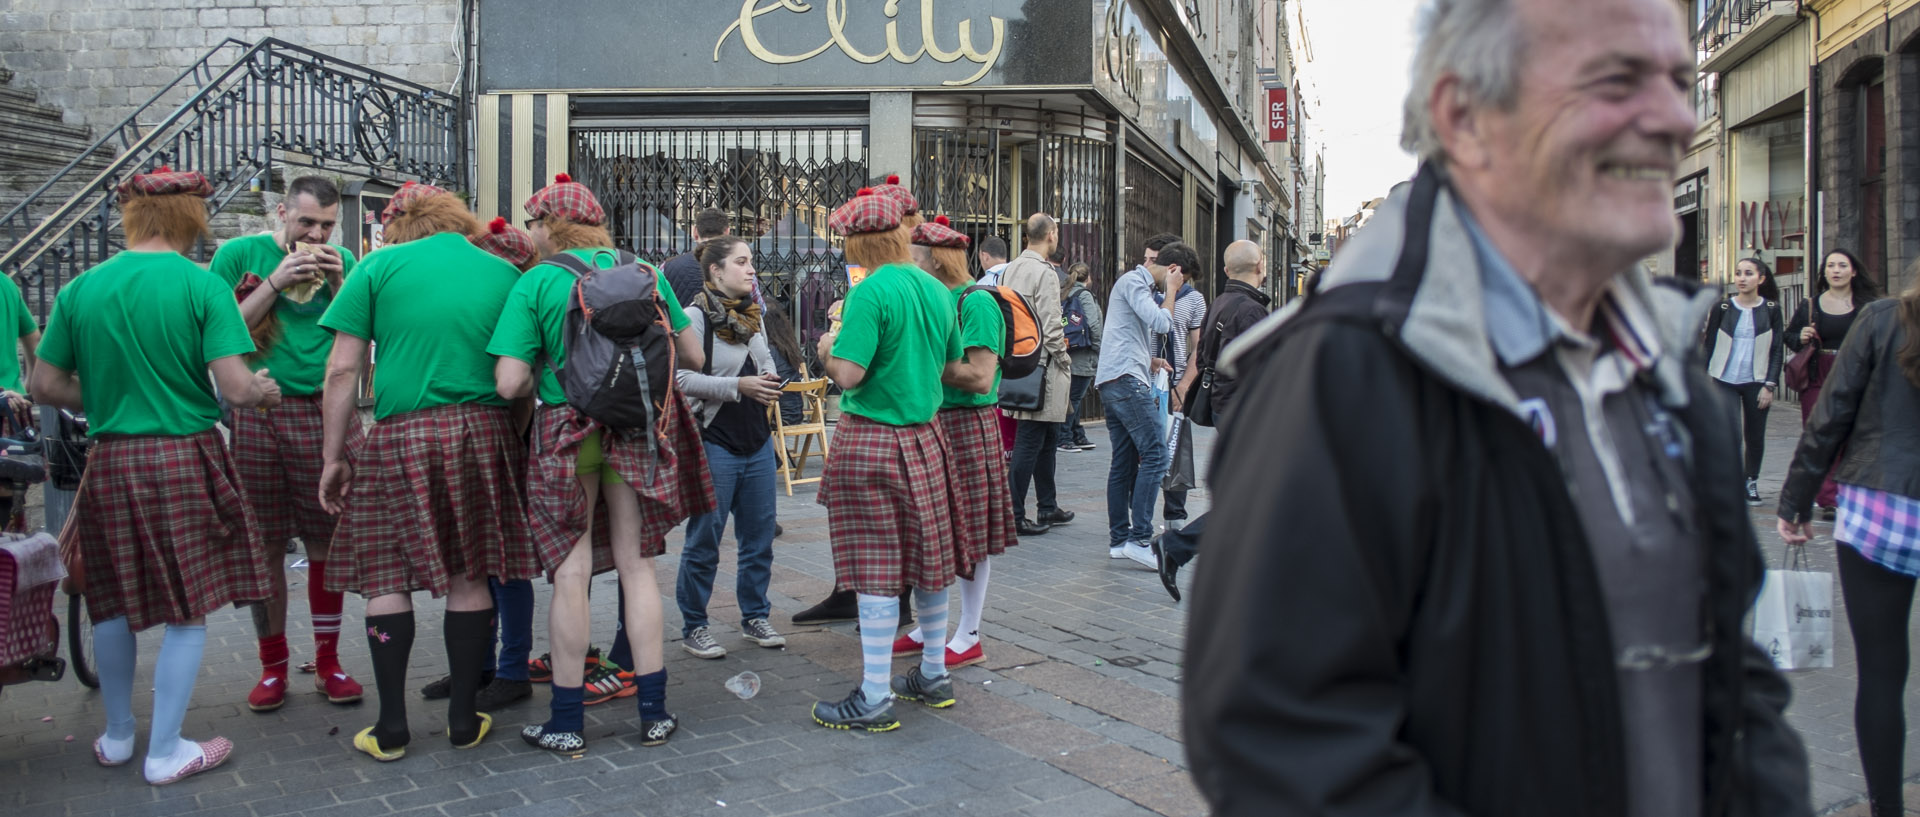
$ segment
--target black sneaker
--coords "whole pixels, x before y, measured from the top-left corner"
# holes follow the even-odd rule
[[[670,714],[665,719],[653,721],[642,720],[641,746],[650,747],[663,745],[668,742],[669,737],[677,730],[677,719]]]
[[[857,595],[854,591],[836,589],[823,601],[793,616],[792,621],[796,624],[807,624],[857,620],[858,614]]]
[[[890,685],[895,697],[906,700],[920,702],[930,707],[943,709],[951,707],[956,703],[951,675],[947,673],[936,679],[927,678],[916,664],[905,674],[892,678]]]
[[[838,702],[816,702],[812,708],[812,716],[816,723],[831,728],[846,730],[858,728],[871,732],[890,731],[899,727],[899,723],[893,714],[891,698],[877,703],[868,702],[860,687],[856,686],[846,698]]]
[[[514,703],[532,697],[532,683],[524,680],[519,681],[496,678],[479,690],[476,696],[475,705],[476,710],[482,712],[495,711]]]
[[[1082,450],[1076,444],[1070,442],[1066,443],[1062,443],[1057,446],[1057,451],[1064,453],[1078,453]]]
[[[1747,504],[1751,506],[1758,506],[1763,504],[1757,488],[1757,481],[1753,479],[1748,479],[1745,484]]]
[[[580,732],[547,732],[541,723],[524,726],[521,736],[526,743],[535,747],[576,758],[583,756],[587,743]]]
[[[770,648],[777,648],[786,646],[786,639],[771,627],[770,622],[764,618],[754,618],[744,622],[741,629],[743,638],[763,647]]]
[[[450,684],[451,678],[449,674],[429,683],[420,690],[422,697],[427,700],[442,700],[450,697]],[[482,676],[482,685],[483,689],[493,681],[496,674],[492,671],[485,671]]]
[[[1091,451],[1096,449],[1096,445],[1092,441],[1085,439],[1074,441],[1077,448],[1083,451]]]

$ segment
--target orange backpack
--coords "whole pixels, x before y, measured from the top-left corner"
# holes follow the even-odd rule
[[[961,303],[974,292],[986,292],[993,296],[999,305],[1006,330],[1004,352],[999,359],[1003,377],[1014,379],[1025,377],[1037,369],[1043,353],[1043,339],[1041,326],[1036,317],[1036,311],[1026,296],[1006,286],[975,285],[968,288],[962,295]]]

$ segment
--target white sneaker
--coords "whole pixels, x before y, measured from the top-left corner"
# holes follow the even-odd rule
[[[1158,571],[1158,561],[1147,542],[1128,541],[1122,549],[1125,557],[1134,561],[1146,569]]]
[[[1127,558],[1126,548],[1123,544],[1122,546],[1110,546],[1109,554],[1111,559],[1120,559]]]

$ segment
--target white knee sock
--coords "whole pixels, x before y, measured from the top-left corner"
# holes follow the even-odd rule
[[[974,579],[960,579],[961,613],[947,644],[948,649],[957,652],[965,652],[979,642],[979,630],[990,573],[991,557],[986,557],[974,566]]]

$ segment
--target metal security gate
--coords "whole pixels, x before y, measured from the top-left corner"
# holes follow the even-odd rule
[[[1002,170],[998,132],[985,129],[918,128],[915,132],[916,148],[911,187],[926,216],[947,215],[954,229],[969,236],[975,248],[988,234],[1006,237],[1011,217],[1009,180]]]
[[[1119,254],[1127,270],[1138,264],[1147,240],[1162,233],[1180,234],[1182,224],[1182,188],[1178,183],[1138,156],[1130,153],[1127,157],[1127,175],[1125,234]]]
[[[1046,136],[1041,140],[1040,209],[1054,215],[1060,222],[1060,247],[1068,264],[1086,262],[1092,271],[1091,289],[1097,293],[1109,291],[1114,273],[1108,262],[1114,257],[1110,249],[1112,214],[1112,147],[1103,141],[1078,137]]]
[[[616,244],[656,263],[693,248],[691,229],[695,215],[704,208],[716,207],[728,213],[733,234],[751,242],[759,285],[767,300],[781,307],[791,319],[804,357],[814,375],[822,371],[812,347],[827,326],[827,308],[846,293],[848,284],[839,240],[827,226],[829,214],[867,183],[866,132],[864,128],[576,128],[570,165],[576,177],[596,192],[608,216],[608,226]]]

